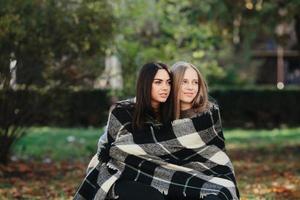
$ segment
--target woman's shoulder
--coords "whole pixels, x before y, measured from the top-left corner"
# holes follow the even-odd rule
[[[212,111],[219,110],[219,104],[214,100],[215,101],[210,101],[209,104],[209,109],[207,110]]]
[[[206,108],[200,112],[196,110],[194,110],[193,114],[179,119],[177,119],[173,121],[172,122],[173,125],[179,125],[182,123],[192,122],[196,120],[203,120],[210,121],[212,116],[214,119],[214,116],[218,115],[219,109],[219,105],[215,102],[209,101]]]
[[[128,99],[122,100],[115,103],[115,107],[118,108],[129,108],[134,107],[135,103],[135,98],[130,98]]]
[[[113,113],[115,116],[116,114],[125,113],[123,112],[128,113],[132,113],[134,109],[135,105],[135,99],[133,98],[129,99],[123,100],[116,102],[110,109],[112,114]]]

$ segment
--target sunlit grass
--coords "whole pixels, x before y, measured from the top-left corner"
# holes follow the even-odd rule
[[[224,135],[226,139],[226,144],[228,149],[240,149],[251,148],[249,149],[265,148],[271,146],[275,146],[279,149],[283,147],[288,146],[300,144],[300,128],[286,128],[284,129],[261,130],[252,130],[236,129],[232,129],[224,130]]]
[[[27,130],[27,135],[17,142],[14,149],[14,155],[21,158],[26,159],[38,159],[36,160],[45,159],[57,160],[76,159],[84,159],[91,156],[91,154],[96,152],[98,139],[102,132],[103,128],[61,128],[39,127],[34,127]]]

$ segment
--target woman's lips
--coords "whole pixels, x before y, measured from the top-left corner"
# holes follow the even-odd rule
[[[168,94],[166,93],[160,93],[162,94],[158,94],[163,98],[167,98],[168,96]]]
[[[184,95],[189,96],[193,96],[195,94],[193,93],[184,93]]]

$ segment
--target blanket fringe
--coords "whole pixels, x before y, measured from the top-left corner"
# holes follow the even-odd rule
[[[107,161],[106,166],[109,167],[110,169],[117,170],[118,170],[112,163],[108,162]]]
[[[164,195],[167,196],[168,194],[168,190],[166,190],[166,189],[161,187],[157,188],[155,186],[156,189]]]

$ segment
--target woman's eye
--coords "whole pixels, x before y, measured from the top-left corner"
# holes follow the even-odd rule
[[[183,84],[187,84],[189,82],[187,80],[183,80],[182,82]]]
[[[156,81],[153,83],[157,84],[161,84],[161,81]]]

